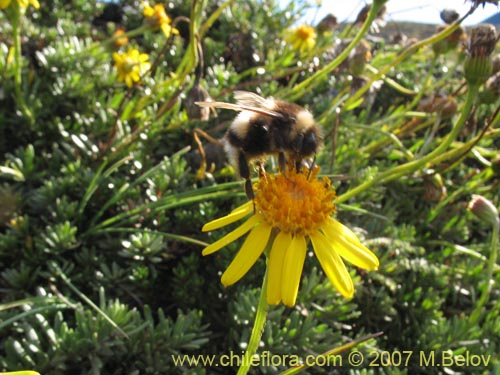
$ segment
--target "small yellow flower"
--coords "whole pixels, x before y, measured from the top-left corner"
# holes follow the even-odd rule
[[[21,8],[27,8],[31,4],[34,8],[39,9],[40,7],[38,0],[17,0],[17,2]],[[6,9],[10,4],[12,0],[0,0],[0,9]]]
[[[140,53],[137,49],[133,48],[124,53],[113,53],[113,57],[115,62],[115,66],[118,72],[118,82],[125,82],[128,87],[132,87],[134,83],[140,82],[140,77],[150,69],[151,65],[149,62],[149,56],[145,53]]]
[[[147,2],[143,2],[143,8],[144,6],[143,14],[145,18],[146,23],[154,29],[161,29],[167,38],[172,34],[179,34],[179,31],[171,26],[171,19],[167,14],[163,5],[161,4],[157,4],[152,8]]]
[[[113,34],[114,42],[115,47],[123,47],[127,45],[129,41],[127,35],[126,36],[126,31],[123,27],[119,26],[118,26],[114,32]]]
[[[271,248],[268,255],[268,273],[267,302],[272,305],[283,303],[288,306],[294,306],[296,299],[308,243],[310,241],[321,266],[334,287],[346,298],[351,298],[354,293],[354,285],[341,257],[362,269],[373,270],[378,268],[379,262],[375,254],[363,245],[352,231],[332,217],[336,209],[334,202],[335,193],[328,178],[317,179],[318,168],[316,168],[308,179],[308,171],[295,172],[295,168],[287,168],[286,174],[269,175],[261,177],[254,187],[255,197],[254,202],[248,202],[237,208],[228,215],[205,224],[202,231],[210,231],[223,227],[251,215],[245,222],[228,234],[205,248],[202,255],[210,255],[249,232],[247,237],[238,253],[222,276],[221,281],[224,286],[232,285],[243,277],[257,260],[267,247]]]
[[[315,30],[312,26],[302,25],[290,32],[286,38],[286,42],[291,43],[293,49],[297,50],[301,53],[305,51],[310,50],[315,46],[316,40],[317,35]]]

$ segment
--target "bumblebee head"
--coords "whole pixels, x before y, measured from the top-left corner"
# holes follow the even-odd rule
[[[321,142],[321,138],[319,129],[317,126],[311,113],[305,110],[301,110],[298,114],[296,118],[297,130],[295,137],[295,151],[301,158],[311,156],[316,153],[319,147]]]

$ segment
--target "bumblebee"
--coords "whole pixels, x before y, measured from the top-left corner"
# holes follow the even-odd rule
[[[253,200],[254,196],[250,176],[250,170],[249,163],[255,160],[261,165],[265,157],[269,155],[277,155],[280,170],[284,173],[287,162],[293,162],[298,169],[304,159],[315,156],[321,144],[321,133],[311,113],[299,105],[272,98],[264,98],[254,93],[243,91],[235,91],[236,104],[215,101],[197,102],[199,106],[204,107],[228,109],[240,112],[233,121],[222,141],[230,162],[245,181],[245,191],[249,199]]]

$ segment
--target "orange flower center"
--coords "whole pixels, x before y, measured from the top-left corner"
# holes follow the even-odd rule
[[[315,32],[314,28],[306,25],[302,25],[296,29],[296,34],[297,38],[303,40],[307,40],[313,37]]]
[[[256,211],[262,215],[267,223],[283,232],[304,235],[312,233],[322,226],[325,222],[335,212],[336,207],[334,202],[336,195],[328,178],[319,179],[315,177],[319,171],[319,167],[316,167],[308,179],[309,170],[305,169],[297,173],[294,168],[287,168],[286,174],[269,175],[261,177],[254,187],[255,193],[255,203]]]

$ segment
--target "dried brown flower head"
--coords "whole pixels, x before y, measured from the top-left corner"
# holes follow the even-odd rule
[[[482,5],[484,9],[484,7],[486,3],[490,3],[493,4],[498,5],[498,0],[469,0],[473,5],[474,8],[479,7],[477,6]]]
[[[459,17],[459,13],[453,9],[445,9],[440,12],[440,16],[444,23],[445,22],[447,24],[451,24],[456,21]]]
[[[323,33],[330,32],[338,25],[338,21],[336,17],[332,14],[331,13],[327,15],[318,23],[318,24],[316,28],[319,33]]]
[[[464,63],[464,75],[469,85],[479,85],[484,83],[491,75],[493,69],[493,65],[491,55],[494,51],[497,40],[497,36],[495,26],[488,24],[482,24],[473,28],[471,34],[467,51],[468,54]]]
[[[490,24],[482,24],[473,28],[471,34],[469,45],[468,52],[471,56],[490,56],[494,51],[497,40],[496,28]]]

